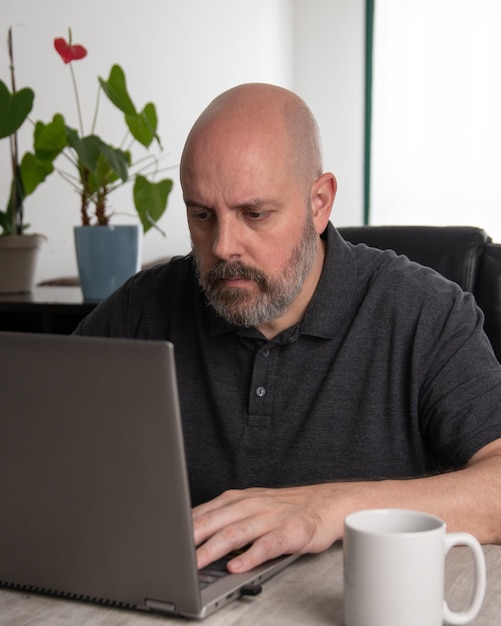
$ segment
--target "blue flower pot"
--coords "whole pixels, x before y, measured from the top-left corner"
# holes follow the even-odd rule
[[[81,287],[85,301],[99,302],[109,295],[140,269],[142,238],[143,231],[141,225],[110,225],[106,226],[78,226],[74,228],[75,246]]]

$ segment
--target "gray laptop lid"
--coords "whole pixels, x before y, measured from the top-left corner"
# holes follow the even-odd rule
[[[238,596],[242,584],[260,582],[281,569],[295,557],[264,565],[250,575],[229,576],[210,590],[199,591],[192,531],[191,510],[178,401],[173,346],[166,342],[0,332],[0,474],[2,501],[0,516],[0,582],[5,586],[36,589],[43,592],[135,608],[170,611],[200,618]]]

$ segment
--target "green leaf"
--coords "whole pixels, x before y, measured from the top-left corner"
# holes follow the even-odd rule
[[[156,183],[151,182],[143,176],[139,175],[136,178],[133,191],[134,203],[142,224],[145,234],[158,221],[165,211],[167,207],[168,196],[173,186],[173,181],[170,179],[165,179]]]
[[[97,169],[98,159],[101,152],[101,148],[103,144],[102,140],[97,135],[90,135],[80,139],[76,130],[66,126],[66,133],[68,145],[76,152],[80,168],[84,167],[93,173]]]
[[[97,162],[95,170],[86,172],[87,180],[87,186],[90,193],[94,194],[105,190],[105,194],[109,193],[109,186],[121,178],[123,182],[126,182],[128,177],[128,166],[130,163],[130,154],[103,144]]]
[[[67,140],[65,123],[62,115],[56,114],[51,122],[45,125],[41,122],[37,122],[34,133],[34,148],[36,156],[39,160],[44,161],[52,162],[68,144]]]
[[[25,196],[25,193],[21,176],[19,174],[12,181],[10,187],[11,190],[8,204],[5,212],[0,212],[0,225],[2,226],[4,235],[21,234],[17,232],[17,224],[18,220],[14,220],[14,214],[21,219],[22,207]],[[14,184],[16,191],[16,196],[15,209],[14,207]],[[19,224],[21,228],[21,232],[27,227],[25,224]]]
[[[12,95],[3,81],[0,81],[0,138],[4,138],[10,136],[18,130],[26,119],[33,107],[34,93],[30,88],[23,88]]]
[[[160,146],[160,141],[156,133],[158,123],[156,111],[155,107],[153,103],[148,103],[139,115],[126,115],[125,118],[127,125],[133,137],[145,147],[148,148],[154,139],[156,138]]]
[[[90,135],[80,139],[76,130],[67,127],[66,132],[69,146],[76,152],[81,179],[82,183],[90,189],[91,193],[95,193],[100,189],[108,186],[119,178],[126,182],[128,177],[128,167],[130,163],[130,154],[106,144],[97,135]]]
[[[23,157],[20,167],[21,178],[23,183],[25,196],[31,194],[47,177],[50,174],[55,170],[51,162],[46,160],[41,160],[34,154],[30,153],[26,153]]]
[[[12,221],[8,216],[7,212],[0,211],[0,226],[2,227],[3,233],[3,234],[7,235],[13,233],[10,233],[9,224],[11,225]]]
[[[99,81],[106,95],[114,105],[127,115],[137,116],[137,112],[133,103],[127,91],[125,75],[122,69],[119,65],[113,65],[107,82],[99,77]]]
[[[128,167],[130,163],[130,155],[122,150],[103,144],[101,147],[101,154],[111,170],[124,182],[126,182],[128,177]]]

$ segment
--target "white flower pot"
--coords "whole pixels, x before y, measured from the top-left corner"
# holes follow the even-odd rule
[[[32,291],[34,284],[34,279],[39,248],[45,239],[44,235],[36,234],[25,234],[21,235],[6,235],[0,236],[0,293],[4,294],[13,293],[28,293]]]

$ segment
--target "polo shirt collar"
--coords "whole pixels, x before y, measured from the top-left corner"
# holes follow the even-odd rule
[[[327,241],[325,261],[321,276],[314,294],[307,308],[303,319],[300,323],[300,333],[329,339],[335,336],[350,307],[356,288],[356,266],[352,250],[330,222],[322,235]]]
[[[329,339],[335,336],[354,294],[356,273],[355,262],[350,248],[330,222],[321,236],[327,243],[324,264],[318,285],[305,313],[303,320],[296,325],[282,332],[274,339],[281,343],[294,341],[300,334],[304,334]],[[234,331],[239,335],[258,338],[265,338],[256,328],[246,328],[233,326],[216,313],[212,307],[208,305],[210,335],[219,335]]]

